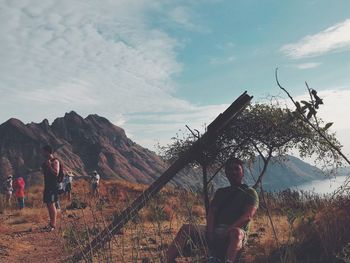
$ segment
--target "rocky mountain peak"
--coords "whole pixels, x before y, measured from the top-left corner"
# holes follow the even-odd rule
[[[76,124],[80,125],[84,123],[84,119],[78,114],[74,111],[72,111],[70,112],[65,114],[63,118],[58,118],[54,121],[60,120],[58,119],[63,119],[64,121],[69,123],[72,124]]]
[[[0,151],[3,157],[7,159],[13,168],[13,173],[29,178],[33,181],[37,181],[41,174],[28,175],[26,171],[34,171],[38,169],[43,160],[40,154],[40,149],[44,144],[49,144],[56,150],[55,155],[63,162],[67,170],[71,170],[80,175],[88,175],[91,171],[96,170],[101,174],[102,178],[115,178],[124,179],[135,182],[146,183],[152,182],[163,170],[164,164],[156,154],[136,144],[127,137],[123,129],[114,125],[106,118],[93,114],[85,118],[85,119],[75,112],[65,113],[64,117],[56,118],[50,126],[46,119],[39,123],[32,123],[25,125],[19,120],[13,118],[4,123],[0,127],[4,127],[11,126],[11,131],[6,131],[0,132]],[[3,170],[0,162],[0,173]],[[1,174],[1,178],[7,175]]]
[[[22,122],[19,120],[15,118],[11,118],[5,122],[4,125],[14,126],[15,127],[19,127],[24,126],[23,122]]]

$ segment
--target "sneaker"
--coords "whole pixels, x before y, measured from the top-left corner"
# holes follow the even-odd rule
[[[55,227],[54,227],[49,224],[50,225],[45,226],[43,229],[44,231],[49,232],[56,230],[55,229]]]

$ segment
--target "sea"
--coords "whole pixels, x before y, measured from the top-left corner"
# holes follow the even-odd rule
[[[335,191],[339,189],[339,187],[343,186],[348,176],[336,176],[338,177],[329,178],[321,180],[315,180],[298,186],[293,188],[293,189],[311,192],[316,194],[323,195],[333,194],[334,192]],[[349,186],[350,188],[350,183]]]

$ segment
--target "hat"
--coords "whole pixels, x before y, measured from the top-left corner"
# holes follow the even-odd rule
[[[97,173],[96,169],[94,172],[93,170],[93,174],[97,174]]]

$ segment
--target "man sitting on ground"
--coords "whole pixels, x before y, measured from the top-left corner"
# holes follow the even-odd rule
[[[166,259],[168,263],[176,262],[175,258],[185,249],[189,242],[197,243],[201,242],[207,245],[209,253],[209,262],[223,262],[220,260],[224,259],[228,262],[235,262],[238,253],[247,239],[250,222],[258,207],[259,202],[257,193],[254,189],[242,183],[243,175],[243,162],[235,158],[230,158],[225,165],[225,174],[231,186],[218,189],[215,194],[213,199],[210,204],[207,219],[207,226],[183,225],[167,252]]]

